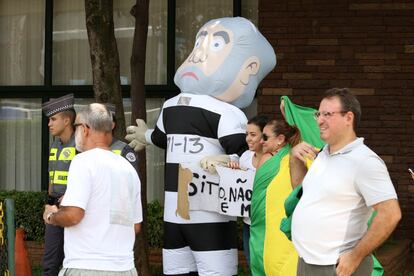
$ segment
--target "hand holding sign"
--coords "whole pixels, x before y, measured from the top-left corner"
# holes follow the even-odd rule
[[[231,160],[231,158],[227,155],[214,155],[212,156],[208,156],[204,158],[200,161],[200,166],[206,171],[213,174],[216,173],[216,167],[219,166],[227,166],[227,165]]]

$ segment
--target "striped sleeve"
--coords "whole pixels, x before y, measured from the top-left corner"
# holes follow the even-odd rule
[[[248,148],[247,144],[245,140],[246,136],[246,132],[247,118],[241,110],[236,110],[231,108],[225,112],[221,115],[218,127],[218,138],[221,145],[227,154],[238,154],[240,157]]]

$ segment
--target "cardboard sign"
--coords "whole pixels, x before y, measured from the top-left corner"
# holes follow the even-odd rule
[[[219,212],[226,215],[242,217],[250,217],[250,209],[251,200],[252,196],[253,184],[255,173],[251,170],[237,170],[224,167],[218,167],[216,168],[220,178],[219,191],[219,197],[220,207]]]
[[[252,195],[252,187],[255,173],[251,171],[235,170],[223,167],[217,167],[218,174],[212,174],[202,169],[201,167],[190,164],[180,164],[179,173],[178,198],[177,207],[177,213],[181,218],[190,219],[189,210],[201,210],[215,212],[231,216],[250,217],[250,203]]]

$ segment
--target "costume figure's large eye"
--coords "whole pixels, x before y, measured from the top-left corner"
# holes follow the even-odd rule
[[[211,50],[216,52],[221,50],[224,46],[225,45],[225,41],[224,41],[223,37],[219,36],[215,36],[210,43],[210,48]]]

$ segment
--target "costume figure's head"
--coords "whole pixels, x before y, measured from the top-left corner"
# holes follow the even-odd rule
[[[180,88],[181,92],[202,95],[209,95],[221,100],[232,104],[240,108],[247,107],[251,103],[259,83],[274,67],[276,63],[276,57],[273,49],[270,44],[250,21],[244,18],[238,17],[233,18],[227,18],[215,19],[208,22],[201,28],[197,34],[194,49],[177,71],[174,78],[176,85]]]

